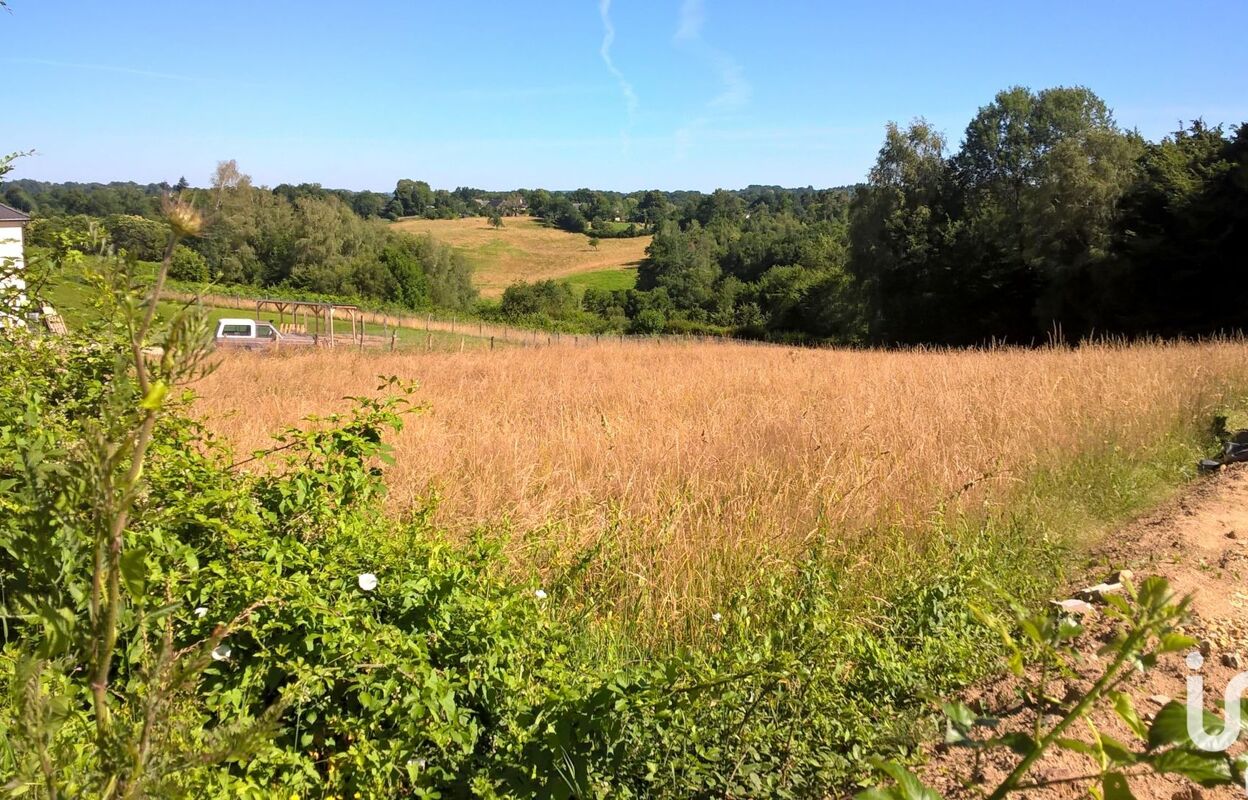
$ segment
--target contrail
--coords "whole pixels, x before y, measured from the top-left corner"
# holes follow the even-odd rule
[[[625,98],[627,112],[630,119],[635,115],[639,104],[637,96],[632,86],[613,62],[610,54],[610,50],[615,38],[615,30],[610,18],[610,12],[611,0],[599,0],[599,10],[604,29],[603,39],[600,48],[600,55],[610,74],[615,77]]]

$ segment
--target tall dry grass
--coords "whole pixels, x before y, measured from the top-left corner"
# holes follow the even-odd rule
[[[1207,415],[1248,388],[1248,350],[1241,342],[1091,346],[1078,349],[908,352],[809,350],[736,344],[656,342],[456,354],[286,353],[278,356],[231,353],[201,386],[198,411],[214,429],[243,450],[265,446],[268,434],[309,414],[346,408],[344,397],[370,391],[380,373],[418,380],[429,412],[413,419],[395,442],[398,462],[387,477],[396,509],[438,497],[436,520],[453,531],[503,523],[516,532],[511,550],[518,561],[543,566],[569,562],[592,549],[602,581],[656,614],[672,613],[747,573],[788,562],[814,544],[885,526],[915,530],[941,504],[1004,504],[1032,472],[1105,447],[1141,447]]]

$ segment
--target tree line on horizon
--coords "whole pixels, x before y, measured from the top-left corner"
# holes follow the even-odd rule
[[[1034,344],[1055,336],[1075,340],[1099,334],[1135,336],[1209,335],[1248,327],[1248,283],[1242,279],[1248,247],[1248,123],[1230,132],[1197,121],[1156,143],[1119,128],[1106,104],[1086,87],[1031,90],[1017,87],[1000,92],[971,119],[956,152],[926,120],[889,127],[867,182],[842,195],[844,200],[783,208],[745,203],[734,193],[715,192],[696,211],[662,223],[641,269],[638,289],[661,295],[669,317],[768,338],[829,340],[843,343],[972,345],[994,340]],[[586,296],[597,310],[630,298]]]
[[[51,184],[25,180],[7,183],[3,201],[36,215],[31,241],[47,245],[89,241],[92,226],[103,227],[114,244],[140,258],[153,257],[144,224],[155,219],[162,194],[183,190],[211,213],[210,234],[179,255],[178,277],[357,296],[413,307],[471,308],[477,301],[463,257],[431,240],[395,233],[369,220],[406,217],[445,218],[531,214],[560,229],[599,238],[654,234],[634,290],[574,292],[562,283],[517,284],[506,291],[501,305],[478,310],[515,321],[586,330],[701,332],[783,340],[878,344],[975,344],[993,340],[1023,343],[1097,335],[1205,335],[1245,328],[1248,282],[1240,281],[1248,207],[1248,122],[1228,131],[1196,121],[1155,143],[1119,126],[1103,100],[1082,86],[1034,91],[1016,86],[999,93],[968,123],[957,151],[925,120],[887,126],[883,145],[864,185],[826,189],[759,186],[713,192],[669,191],[434,190],[424,181],[402,179],[391,194],[324,189],[318,183],[256,188],[233,162],[221,162],[209,189],[178,184]]]

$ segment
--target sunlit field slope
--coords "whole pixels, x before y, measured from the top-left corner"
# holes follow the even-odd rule
[[[599,582],[651,612],[677,614],[690,603],[704,602],[735,581],[792,563],[816,548],[855,548],[863,561],[880,560],[929,529],[935,513],[1005,508],[1055,470],[1086,468],[1089,476],[1069,478],[1110,514],[1135,499],[1137,476],[1104,478],[1106,466],[1128,458],[1155,465],[1145,454],[1185,441],[1248,388],[1248,349],[1241,343],[1097,346],[1078,349],[935,352],[858,352],[721,344],[657,342],[459,354],[375,355],[322,352],[274,357],[233,355],[199,386],[198,409],[212,428],[245,450],[265,445],[267,433],[310,414],[343,409],[345,397],[369,390],[380,373],[417,380],[427,409],[397,437],[397,463],[388,474],[392,503],[398,511],[436,500],[436,521],[456,532],[486,525],[510,529],[516,562],[540,569],[592,555]],[[1083,521],[1072,517],[1055,523],[1075,531]],[[1189,462],[1185,451],[1168,462],[1172,469]]]
[[[474,283],[485,297],[499,297],[506,287],[517,281],[566,278],[584,273],[607,273],[613,288],[631,285],[636,265],[644,258],[651,236],[616,239],[602,239],[596,248],[589,246],[589,237],[544,226],[532,217],[505,218],[502,229],[494,229],[486,218],[471,217],[453,220],[405,219],[392,224],[396,229],[421,234],[430,234],[436,239],[459,249],[474,265]]]

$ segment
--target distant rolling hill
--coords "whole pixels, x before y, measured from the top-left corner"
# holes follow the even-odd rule
[[[590,247],[588,236],[546,227],[537,219],[530,217],[505,218],[504,227],[495,230],[485,218],[474,217],[452,220],[403,219],[392,224],[396,229],[428,235],[461,251],[474,265],[474,283],[486,298],[498,298],[506,287],[517,281],[532,281],[544,279],[566,279],[575,287],[630,288],[635,283],[637,266],[644,257],[652,236],[618,239],[601,239],[597,248]]]

